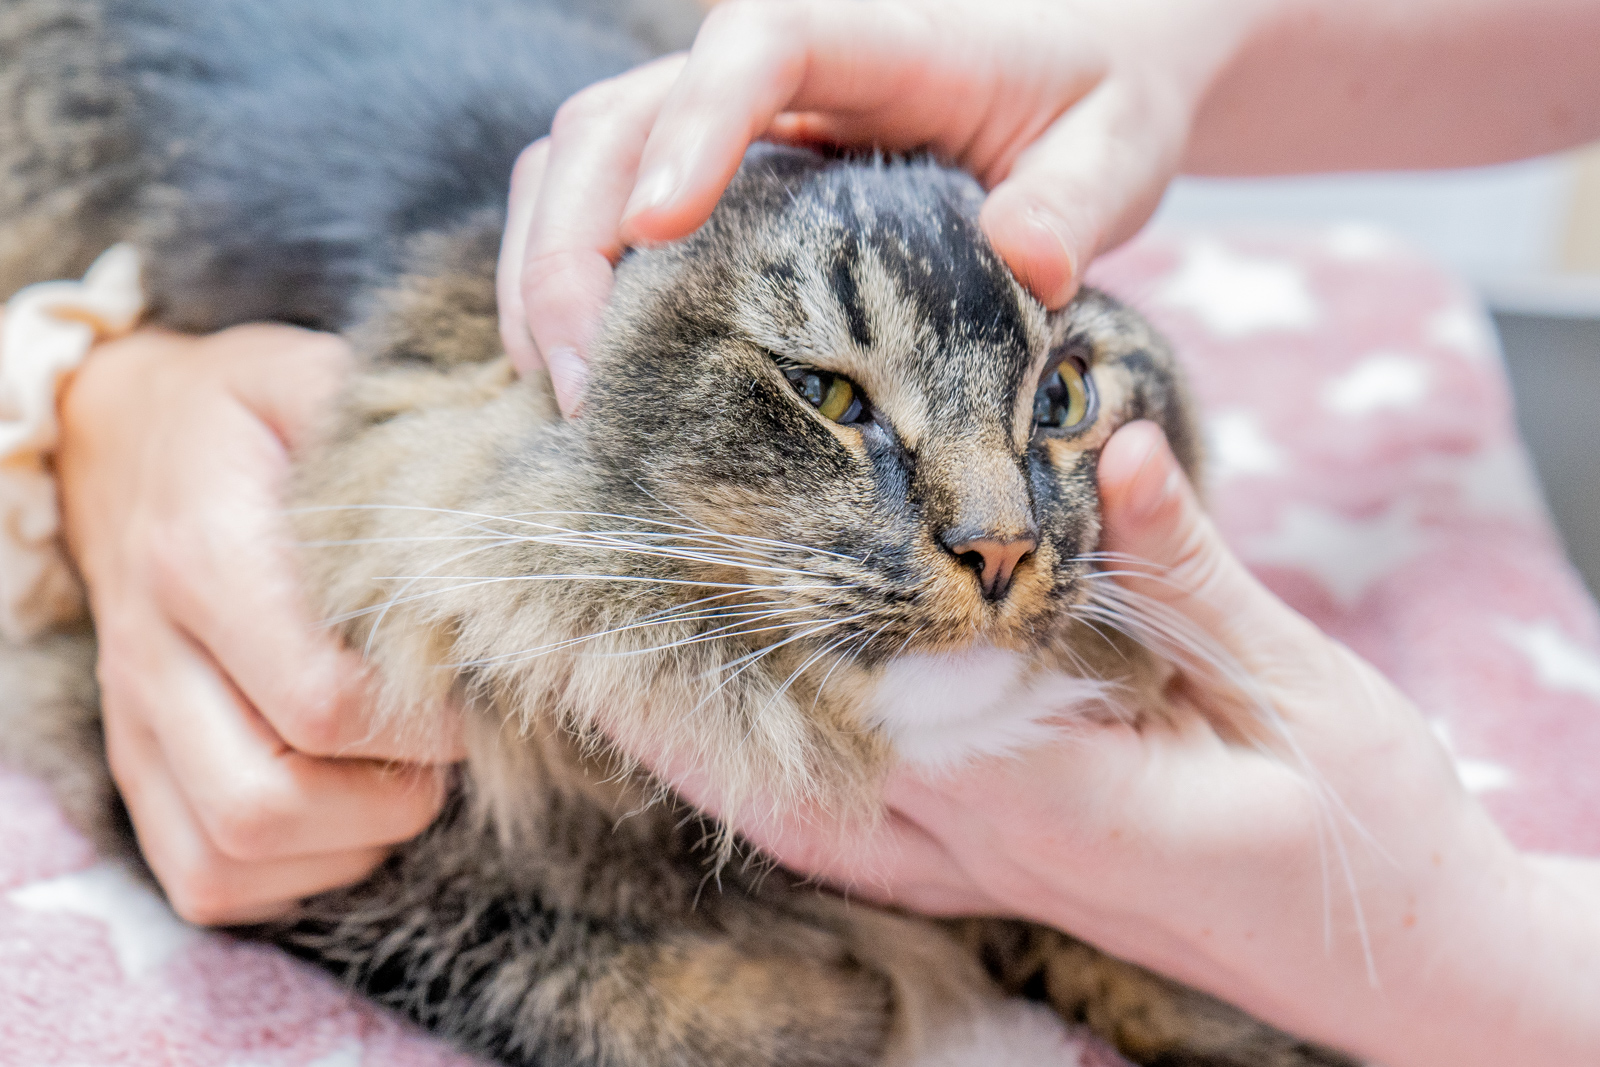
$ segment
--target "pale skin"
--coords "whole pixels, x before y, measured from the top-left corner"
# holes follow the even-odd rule
[[[1069,300],[1086,262],[1138,230],[1175,172],[1252,173],[1491,163],[1600,137],[1600,81],[1592,73],[1600,6],[1580,0],[1058,2],[763,2],[734,3],[714,13],[689,57],[670,57],[581,93],[517,165],[501,268],[502,335],[519,369],[548,365],[565,410],[581,405],[584,352],[622,247],[684,235],[704,220],[750,139],[763,135],[933,149],[976,173],[991,190],[982,221],[992,241],[1020,277],[1051,307]],[[785,861],[870,895],[937,912],[996,911],[1054,924],[1241,1003],[1270,1020],[1397,1066],[1599,1059],[1600,864],[1542,862],[1517,854],[1458,785],[1415,709],[1367,667],[1254,584],[1215,537],[1149,427],[1117,434],[1100,461],[1110,546],[1173,568],[1166,582],[1143,583],[1226,642],[1274,696],[1306,762],[1350,810],[1339,822],[1352,866],[1324,888],[1314,806],[1284,764],[1221,741],[1205,717],[1229,695],[1207,678],[1186,677],[1179,693],[1196,714],[1179,732],[1106,730],[934,783],[895,780],[887,797],[892,846],[856,855],[821,823],[745,828]],[[438,797],[428,784],[333,756],[452,759],[453,751],[409,752],[371,729],[359,669],[303,611],[271,514],[285,453],[326,394],[326,387],[283,388],[246,350],[271,343],[299,350],[311,382],[325,382],[344,356],[334,343],[291,332],[193,341],[149,334],[97,355],[70,395],[62,476],[69,529],[103,631],[128,636],[103,654],[110,751],[146,851],[181,912],[200,921],[236,921],[277,911],[296,896],[355,879],[428,818]],[[231,478],[248,505],[222,514],[208,502]],[[205,547],[170,564],[173,529]],[[1361,900],[1372,970],[1353,927],[1352,898]],[[110,356],[147,361],[121,380]],[[170,384],[127,400],[144,376]],[[222,358],[222,371],[201,364],[195,344]],[[215,774],[232,759],[261,773]],[[238,415],[230,422],[204,413],[218,403]]]
[[[340,339],[283,326],[248,326],[198,339],[149,330],[101,347],[63,398],[59,469],[69,545],[88,588],[100,644],[98,668],[111,769],[132,817],[145,856],[179,914],[200,923],[249,921],[280,913],[287,900],[361,879],[396,844],[428,825],[442,799],[441,780],[424,765],[460,758],[449,733],[427,747],[374,732],[361,660],[311,617],[289,563],[291,547],[281,502],[291,446],[304,438],[336,389],[349,355]]]

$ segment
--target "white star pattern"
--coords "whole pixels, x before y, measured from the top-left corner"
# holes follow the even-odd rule
[[[1275,475],[1287,468],[1285,452],[1267,436],[1256,413],[1245,409],[1218,412],[1207,421],[1207,457],[1212,480],[1218,482],[1245,475]]]
[[[7,894],[11,904],[37,912],[61,912],[88,917],[104,924],[112,948],[126,979],[136,980],[158,967],[201,932],[181,922],[155,893],[118,864],[103,861],[83,870],[23,886]]]
[[[1456,464],[1446,476],[1456,483],[1467,506],[1476,513],[1509,517],[1543,519],[1545,506],[1537,478],[1520,447],[1512,441],[1488,446]]]
[[[1388,232],[1380,227],[1365,223],[1352,222],[1336,225],[1329,230],[1325,243],[1328,254],[1337,259],[1354,262],[1375,260],[1385,258],[1396,253],[1401,247],[1400,241]]]
[[[1256,539],[1247,546],[1247,557],[1251,563],[1270,563],[1292,567],[1312,575],[1341,605],[1354,606],[1374,582],[1393,570],[1400,563],[1420,552],[1427,544],[1405,508],[1398,506],[1369,519],[1352,519],[1309,505],[1292,505],[1284,509],[1276,532]]]
[[[1442,719],[1436,718],[1429,721],[1432,731],[1451,758],[1463,787],[1470,793],[1479,794],[1508,788],[1515,782],[1512,772],[1505,766],[1491,761],[1463,758],[1456,752],[1449,724]]]
[[[1481,308],[1474,303],[1456,302],[1436,313],[1427,321],[1425,336],[1429,342],[1451,350],[1475,362],[1487,362],[1493,359],[1499,351],[1495,336]]]
[[[1427,396],[1431,372],[1426,364],[1408,355],[1391,352],[1378,352],[1369,356],[1349,371],[1328,383],[1322,394],[1323,405],[1331,412],[1351,417],[1360,417],[1386,410],[1401,410],[1415,406]]]
[[[1242,256],[1213,240],[1197,240],[1188,244],[1182,264],[1156,296],[1161,302],[1193,312],[1218,337],[1239,338],[1258,333],[1283,330],[1306,331],[1316,326],[1320,318],[1319,308],[1310,291],[1304,271],[1292,261]]]
[[[1549,690],[1578,693],[1600,703],[1600,658],[1592,650],[1569,637],[1554,620],[1546,619],[1530,622],[1506,619],[1499,626],[1502,636],[1527,657],[1534,668],[1539,683]]]

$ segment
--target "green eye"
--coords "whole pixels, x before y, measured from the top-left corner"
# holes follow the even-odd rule
[[[1095,396],[1092,379],[1087,376],[1084,364],[1078,358],[1074,357],[1064,361],[1042,381],[1036,392],[1034,406],[1034,423],[1036,428],[1061,429],[1071,431],[1080,429],[1090,421],[1095,413]]]
[[[842,376],[808,368],[785,368],[784,374],[796,391],[824,417],[841,425],[865,422],[870,413],[852,382]]]

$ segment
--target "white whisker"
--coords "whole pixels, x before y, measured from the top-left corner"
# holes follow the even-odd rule
[[[1268,739],[1244,730],[1246,742],[1267,757],[1286,760],[1313,797],[1319,854],[1327,886],[1328,850],[1330,843],[1348,892],[1370,982],[1377,986],[1378,980],[1364,908],[1341,823],[1351,827],[1373,847],[1379,848],[1375,839],[1313,765],[1264,687],[1228,649],[1164,602],[1129,589],[1114,580],[1089,584],[1090,599],[1075,611],[1104,622],[1185,669],[1212,676],[1237,693],[1254,710],[1253,720],[1268,731]],[[1144,579],[1170,582],[1167,576],[1143,561],[1139,568],[1125,573]],[[1325,896],[1325,938],[1331,939],[1331,897]]]

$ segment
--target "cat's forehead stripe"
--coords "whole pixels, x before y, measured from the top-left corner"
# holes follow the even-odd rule
[[[853,188],[854,198],[842,198],[837,207],[841,249],[848,249],[850,260],[859,261],[858,242],[868,243],[881,267],[897,279],[902,296],[910,302],[938,340],[947,342],[960,334],[982,343],[1024,350],[1028,344],[1028,331],[1024,323],[1016,285],[1003,263],[988,247],[974,221],[962,214],[946,195],[933,194],[898,211],[850,202],[868,192]]]
[[[846,232],[843,236],[835,253],[829,277],[832,293],[845,314],[851,339],[862,348],[870,347],[872,340],[857,281],[857,271],[861,256],[859,242],[855,234]]]
[[[976,220],[982,191],[966,176],[913,164],[876,167],[853,165],[779,176],[787,187],[781,223],[748,230],[742,251],[757,263],[748,301],[736,301],[735,319],[744,335],[781,357],[852,378],[906,445],[916,449],[935,425],[968,433],[997,431],[1018,452],[1027,445],[1034,385],[1051,341],[1045,310],[1027,295],[988,244]]]

